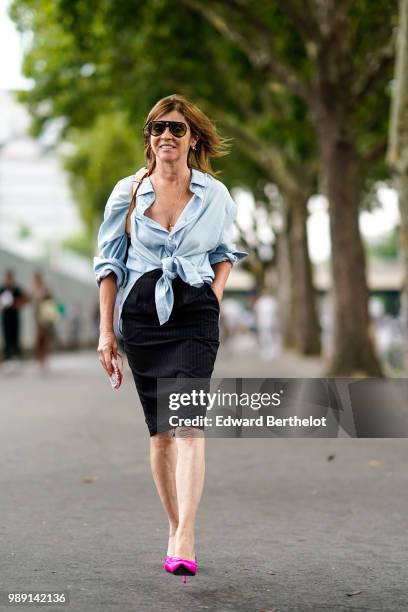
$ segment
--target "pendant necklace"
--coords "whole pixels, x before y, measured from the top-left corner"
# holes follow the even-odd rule
[[[168,226],[168,231],[171,232],[171,231],[174,227],[174,225],[169,223]],[[179,204],[181,195],[184,185],[182,185],[177,202],[178,202]],[[176,211],[177,212],[178,208]]]

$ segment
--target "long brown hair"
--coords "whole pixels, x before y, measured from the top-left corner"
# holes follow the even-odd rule
[[[173,110],[180,112],[186,120],[190,128],[193,135],[199,139],[195,149],[190,148],[187,160],[188,167],[197,169],[215,176],[220,173],[212,170],[210,161],[210,157],[220,157],[229,154],[229,142],[232,138],[224,138],[219,135],[214,124],[203,111],[182,96],[177,94],[173,94],[159,100],[150,111],[147,116],[144,125],[145,127],[151,120],[157,120],[163,115]],[[150,175],[156,164],[156,160],[150,144],[150,137],[148,133],[144,132],[144,152],[146,165]]]

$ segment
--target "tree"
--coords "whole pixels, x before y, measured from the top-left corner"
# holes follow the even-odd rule
[[[366,281],[364,252],[358,224],[358,215],[364,184],[366,165],[384,147],[382,142],[374,142],[369,150],[364,150],[358,136],[361,129],[357,124],[361,104],[369,109],[371,101],[389,80],[393,53],[392,27],[396,14],[394,2],[382,1],[377,2],[344,0],[276,0],[261,4],[243,0],[210,0],[203,4],[195,0],[184,0],[186,4],[199,13],[232,44],[244,51],[255,70],[263,72],[266,89],[270,81],[283,83],[307,105],[318,139],[327,194],[329,198],[334,308],[334,342],[335,350],[328,368],[328,375],[351,375],[357,373],[381,376],[381,368],[369,333],[368,292]]]
[[[400,235],[405,267],[405,274],[402,300],[406,323],[405,362],[405,368],[408,372],[408,0],[400,0],[399,9],[399,25],[395,71],[395,81],[391,113],[388,159],[395,176],[395,180],[399,195],[399,204],[401,219],[401,226]]]
[[[264,76],[253,70],[245,55],[226,44],[222,37],[215,37],[212,27],[201,21],[198,28],[196,15],[166,1],[150,5],[133,3],[131,12],[126,4],[100,2],[92,9],[79,0],[54,4],[44,0],[39,2],[34,13],[28,0],[14,0],[11,12],[21,29],[28,28],[35,32],[33,45],[25,61],[26,74],[34,78],[36,85],[32,91],[23,93],[20,99],[28,104],[34,116],[33,133],[39,133],[49,118],[62,115],[66,118],[65,135],[74,127],[87,132],[99,113],[108,113],[124,107],[129,114],[130,123],[140,124],[145,110],[159,98],[176,89],[198,103],[220,123],[227,134],[233,136],[241,152],[239,165],[234,165],[233,156],[223,165],[224,179],[231,188],[239,184],[251,189],[260,178],[278,184],[288,211],[289,245],[290,273],[282,278],[291,284],[289,289],[292,317],[287,327],[293,334],[293,343],[305,353],[319,353],[320,340],[306,231],[307,201],[315,186],[317,169],[314,136],[305,119],[304,105],[289,93],[282,91],[272,99],[264,89]],[[91,194],[88,218],[95,201],[95,210],[99,210],[100,204],[92,196],[95,182],[86,173],[78,184],[73,183],[80,198],[82,210],[86,211],[85,199]],[[83,152],[79,151],[77,163],[73,157],[69,167],[74,173],[84,168]],[[97,193],[106,193],[102,184]],[[45,99],[53,102],[44,108]],[[252,170],[245,174],[244,167]],[[248,176],[244,185],[243,176]]]
[[[95,235],[95,228],[99,225],[102,218],[106,202],[114,184],[122,177],[131,174],[143,165],[142,150],[142,138],[136,139],[129,129],[129,120],[125,112],[98,114],[94,124],[87,129],[72,128],[68,134],[72,152],[63,154],[64,167],[69,173],[71,190],[78,205],[81,216],[85,223],[88,230],[88,237]]]
[[[67,128],[87,129],[100,114],[126,110],[131,124],[140,125],[148,108],[159,98],[175,90],[185,94],[218,119],[240,147],[242,163],[238,167],[225,161],[224,174],[229,187],[242,183],[242,174],[247,175],[247,186],[252,189],[258,177],[277,184],[283,198],[287,232],[279,237],[289,244],[279,252],[287,257],[292,286],[288,292],[299,344],[306,353],[316,337],[314,296],[306,240],[306,201],[314,187],[319,166],[314,144],[318,139],[324,183],[330,204],[335,315],[335,351],[327,373],[345,375],[356,373],[381,374],[369,333],[364,253],[358,226],[358,216],[374,164],[384,153],[384,106],[388,103],[387,88],[392,69],[393,45],[391,33],[396,3],[380,0],[374,5],[367,0],[307,0],[306,4],[295,0],[272,0],[261,4],[245,0],[209,0],[204,4],[189,0],[177,4],[164,0],[153,3],[99,1],[92,7],[81,0],[59,1],[37,0],[34,12],[32,0],[13,0],[12,11],[19,25],[35,31],[32,48],[25,58],[26,74],[35,79],[35,89],[20,96],[28,103],[35,118],[33,130],[38,131],[50,117],[65,116]],[[304,331],[313,330],[308,338]]]

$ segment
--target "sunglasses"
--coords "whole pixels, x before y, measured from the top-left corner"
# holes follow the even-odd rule
[[[173,136],[180,138],[186,134],[187,130],[187,124],[183,122],[171,121],[162,121],[158,120],[156,121],[152,121],[147,124],[144,129],[145,133],[149,135],[157,137],[163,134],[167,126],[168,126]]]

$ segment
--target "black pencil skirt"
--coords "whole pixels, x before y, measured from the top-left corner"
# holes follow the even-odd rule
[[[122,309],[122,327],[124,347],[143,409],[150,436],[172,429],[168,418],[169,412],[160,408],[157,391],[157,378],[184,379],[200,378],[209,380],[212,374],[219,345],[219,325],[220,307],[219,302],[209,283],[204,282],[203,286],[197,288],[185,283],[178,275],[172,282],[174,297],[174,305],[169,320],[160,326],[155,303],[155,284],[162,274],[162,269],[158,268],[145,273],[135,283],[126,299]],[[201,405],[184,408],[183,417],[206,416],[206,407]],[[201,425],[197,425],[200,430],[205,428]]]

